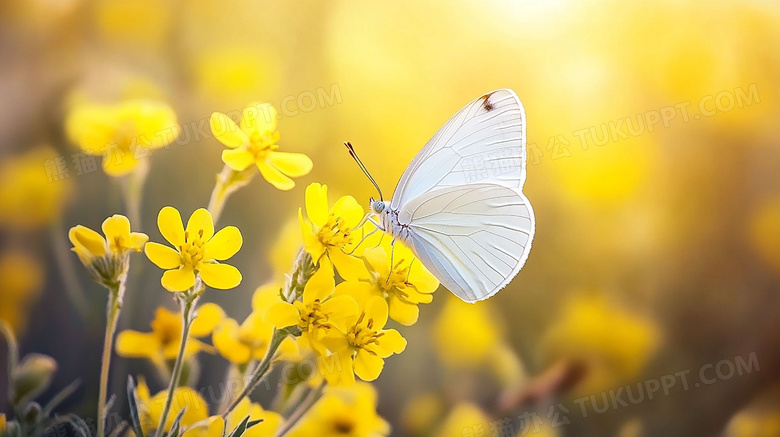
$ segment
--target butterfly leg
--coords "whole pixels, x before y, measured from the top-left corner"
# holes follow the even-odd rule
[[[366,235],[363,235],[360,241],[348,254],[351,255],[354,253],[363,242],[376,232],[382,230],[378,227],[375,227],[375,229],[371,231]]]
[[[392,271],[394,264],[394,245],[396,240],[394,236],[391,242],[391,252],[390,267],[391,271]],[[389,273],[385,283],[386,284],[388,284],[391,275]]]

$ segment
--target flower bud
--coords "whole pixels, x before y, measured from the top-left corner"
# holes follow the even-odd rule
[[[57,368],[57,364],[54,359],[46,355],[32,353],[25,356],[12,372],[13,378],[13,403],[18,406],[34,398],[44,391],[49,387],[53,375]]]

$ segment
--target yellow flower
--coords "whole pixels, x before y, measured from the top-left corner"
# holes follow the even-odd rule
[[[3,412],[1,415],[0,413],[0,434],[2,434],[5,432],[6,426],[6,416]]]
[[[738,411],[730,420],[723,435],[726,437],[768,437],[780,435],[780,413],[774,408],[750,406]]]
[[[16,334],[23,332],[27,324],[30,309],[40,293],[43,285],[44,269],[36,259],[22,252],[11,252],[0,254],[0,295],[0,320],[4,321]]]
[[[330,259],[340,275],[346,279],[358,279],[360,273],[365,271],[363,263],[359,258],[349,255],[360,241],[360,236],[356,231],[355,227],[359,225],[364,213],[363,209],[351,195],[342,197],[329,209],[327,193],[327,186],[316,183],[312,183],[306,188],[305,201],[308,220],[304,220],[302,210],[299,208],[299,221],[303,236],[305,250],[310,254],[317,265],[325,254]]]
[[[405,404],[401,414],[401,422],[406,435],[429,435],[432,427],[440,418],[444,410],[444,402],[442,398],[435,393],[416,394]]]
[[[180,314],[169,310],[163,307],[159,307],[151,324],[152,331],[147,333],[131,330],[126,330],[119,333],[116,342],[116,350],[118,355],[131,358],[145,358],[150,360],[159,368],[163,368],[166,360],[173,360],[177,357],[181,343],[182,323]],[[202,350],[212,351],[211,347],[196,339],[209,335],[224,317],[224,312],[217,304],[207,303],[199,307],[190,330],[190,336],[185,349],[185,358],[190,357]]]
[[[0,166],[0,225],[26,230],[35,229],[49,224],[58,219],[70,195],[72,185],[65,157],[58,157],[55,151],[48,147],[38,147],[19,156],[5,158]]]
[[[278,302],[272,305],[266,314],[267,321],[278,328],[297,326],[302,332],[301,337],[307,341],[314,350],[324,353],[324,348],[321,342],[328,332],[335,328],[346,327],[345,323],[348,318],[356,316],[359,309],[357,304],[351,296],[337,296],[331,297],[335,287],[335,283],[332,269],[327,263],[323,263],[319,270],[309,279],[305,286],[302,297],[302,301],[286,302]]]
[[[542,356],[547,364],[551,364],[561,359],[584,361],[588,368],[588,377],[576,387],[577,393],[595,393],[620,384],[638,376],[659,345],[660,341],[660,333],[654,322],[618,306],[602,297],[573,295],[565,305],[559,319],[549,328],[542,342]]]
[[[236,320],[229,318],[225,318],[214,331],[212,339],[215,348],[224,358],[235,364],[245,364],[252,360],[259,360],[265,356],[273,334],[274,326],[263,320],[262,313],[252,312],[240,326]],[[279,348],[280,358],[284,359],[297,355],[297,346],[294,340],[288,337],[282,343]]]
[[[210,120],[210,127],[216,138],[230,149],[222,151],[222,161],[234,171],[244,171],[252,165],[256,165],[263,177],[270,183],[280,190],[290,190],[296,185],[290,177],[298,177],[306,175],[311,171],[313,164],[309,157],[300,153],[278,152],[278,144],[279,134],[276,130],[277,126],[277,110],[271,105],[266,103],[261,104],[255,103],[243,109],[240,129],[230,117],[225,114],[217,112],[213,113]]]
[[[198,274],[206,285],[218,289],[228,289],[236,287],[242,280],[241,272],[233,266],[217,263],[233,256],[242,247],[242,235],[235,226],[227,226],[215,234],[213,220],[208,210],[201,208],[195,211],[190,218],[185,231],[179,211],[167,205],[158,214],[158,226],[163,236],[176,250],[158,243],[151,242],[146,245],[145,252],[149,259],[160,268],[167,270],[162,276],[161,283],[166,290],[173,292],[186,291],[194,286]]]
[[[384,359],[393,354],[399,354],[405,349],[407,342],[396,329],[385,330],[384,327],[388,319],[388,306],[384,299],[377,297],[370,297],[360,315],[351,317],[345,334],[337,330],[329,334],[323,341],[331,352],[338,357],[342,364],[342,371],[338,374],[325,375],[330,382],[346,385],[353,384],[355,375],[366,381],[373,381],[379,376],[384,365]]]
[[[751,246],[765,262],[776,270],[780,270],[780,197],[776,197],[768,200],[762,203],[757,210],[753,213],[750,222],[749,233]]]
[[[378,247],[366,249],[363,254],[367,267],[360,276],[369,280],[352,281],[348,280],[339,284],[336,288],[336,294],[347,294],[352,296],[363,306],[370,296],[380,296],[388,301],[390,318],[403,325],[410,326],[417,322],[419,315],[418,304],[426,304],[431,302],[433,298],[433,293],[439,286],[438,280],[417,260],[409,249],[403,246],[400,242],[396,242],[394,249],[390,247],[389,242]],[[393,265],[390,265],[391,256],[390,250],[394,250],[393,259]]]
[[[449,296],[434,325],[434,344],[440,358],[446,365],[456,367],[473,367],[483,364],[502,343],[501,334],[491,310],[490,303],[485,301],[474,304],[465,303],[454,297]]]
[[[77,104],[71,111],[66,121],[66,130],[69,138],[89,155],[103,155],[103,170],[111,176],[121,176],[131,172],[136,168],[140,160],[150,155],[152,149],[163,147],[171,143],[178,134],[178,129],[176,116],[172,108],[166,104],[150,100],[137,99],[110,105],[87,103]]]
[[[377,397],[376,390],[369,384],[361,382],[349,387],[327,387],[323,396],[304,417],[300,424],[288,433],[289,437],[308,437],[312,436],[325,437],[377,437],[390,435],[390,425],[376,413]]]
[[[220,416],[211,416],[204,420],[202,420],[190,426],[183,432],[182,437],[221,437],[233,431],[228,429],[225,433],[225,420]]]
[[[180,422],[183,429],[208,418],[208,406],[198,392],[189,387],[177,387],[174,392],[170,411],[165,424],[165,431],[169,431],[176,417],[182,409],[185,409]],[[139,378],[135,393],[138,401],[140,425],[145,435],[149,435],[156,428],[159,423],[167,396],[167,389],[152,396],[143,376]]]
[[[461,403],[454,407],[440,426],[438,432],[434,433],[434,437],[449,437],[456,436],[479,435],[478,428],[488,433],[490,430],[490,418],[476,405],[469,403]]]
[[[135,251],[140,252],[148,238],[147,234],[132,232],[129,221],[124,215],[114,215],[103,222],[102,227],[105,239],[95,231],[81,225],[73,226],[69,232],[69,238],[74,247],[72,249],[78,256],[81,261],[88,269],[96,281],[107,286],[117,281],[121,275],[126,274],[128,266],[127,261],[129,251]]]

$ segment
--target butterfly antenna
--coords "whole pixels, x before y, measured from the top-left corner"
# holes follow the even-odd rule
[[[345,142],[344,144],[348,150],[351,156],[355,161],[358,165],[361,170],[367,177],[377,190],[379,194],[381,200],[383,200],[383,196],[380,188],[377,183],[361,160],[356,153],[353,147],[350,142]]]

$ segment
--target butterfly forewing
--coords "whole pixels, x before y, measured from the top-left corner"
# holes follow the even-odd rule
[[[519,272],[528,256],[535,228],[533,211],[530,204],[523,194],[514,189],[495,184],[468,184],[460,186],[445,187],[421,194],[403,206],[399,212],[399,223],[408,226],[410,243],[418,258],[450,291],[465,301],[474,302],[488,298],[500,290]]]
[[[400,179],[391,203],[392,209],[397,209],[416,197],[437,189],[479,183],[490,183],[504,186],[520,192],[525,179],[526,154],[525,149],[525,116],[523,107],[513,90],[501,89],[484,95],[466,105],[447,122],[415,157]]]

